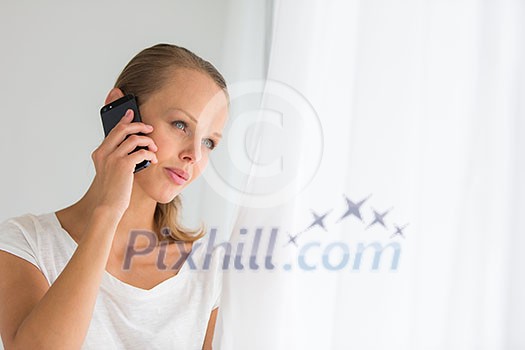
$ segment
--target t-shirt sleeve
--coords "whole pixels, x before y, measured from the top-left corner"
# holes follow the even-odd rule
[[[8,252],[21,258],[31,263],[40,269],[35,252],[29,241],[28,236],[22,227],[18,225],[10,219],[0,223],[0,250]]]

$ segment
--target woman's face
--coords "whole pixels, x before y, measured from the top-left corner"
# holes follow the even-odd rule
[[[140,110],[143,122],[153,126],[153,131],[147,135],[152,138],[158,147],[156,154],[158,162],[135,174],[135,183],[150,197],[160,203],[168,203],[200,175],[207,165],[213,148],[217,146],[220,141],[220,136],[227,119],[227,100],[225,94],[208,75],[194,70],[178,69],[173,72],[171,77],[163,88],[152,95],[146,102],[141,105]],[[187,175],[187,181],[183,180],[168,169],[182,169]]]

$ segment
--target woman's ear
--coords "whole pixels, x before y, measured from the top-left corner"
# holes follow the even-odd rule
[[[123,92],[118,88],[112,88],[109,92],[107,96],[104,104],[106,105],[124,96]]]

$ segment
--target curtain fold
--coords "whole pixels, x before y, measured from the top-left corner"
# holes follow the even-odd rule
[[[232,247],[244,246],[239,256],[247,265],[251,257],[260,263],[261,269],[228,269],[225,273],[221,322],[222,336],[215,342],[221,349],[519,349],[525,340],[517,333],[519,317],[514,310],[523,310],[523,297],[511,293],[510,287],[522,288],[523,267],[515,264],[517,232],[515,203],[524,202],[516,174],[524,173],[517,148],[522,129],[523,30],[524,8],[520,1],[371,1],[287,1],[274,1],[272,39],[268,70],[254,129],[247,130],[252,162],[250,177],[230,241]],[[274,270],[262,268],[273,237],[276,245],[271,252]],[[258,254],[249,254],[255,244]]]

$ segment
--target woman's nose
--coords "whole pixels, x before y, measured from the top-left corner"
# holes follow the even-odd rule
[[[191,138],[193,139],[189,140],[186,147],[182,153],[182,158],[194,163],[199,161],[202,157],[202,154],[201,143],[200,139],[195,138]]]

